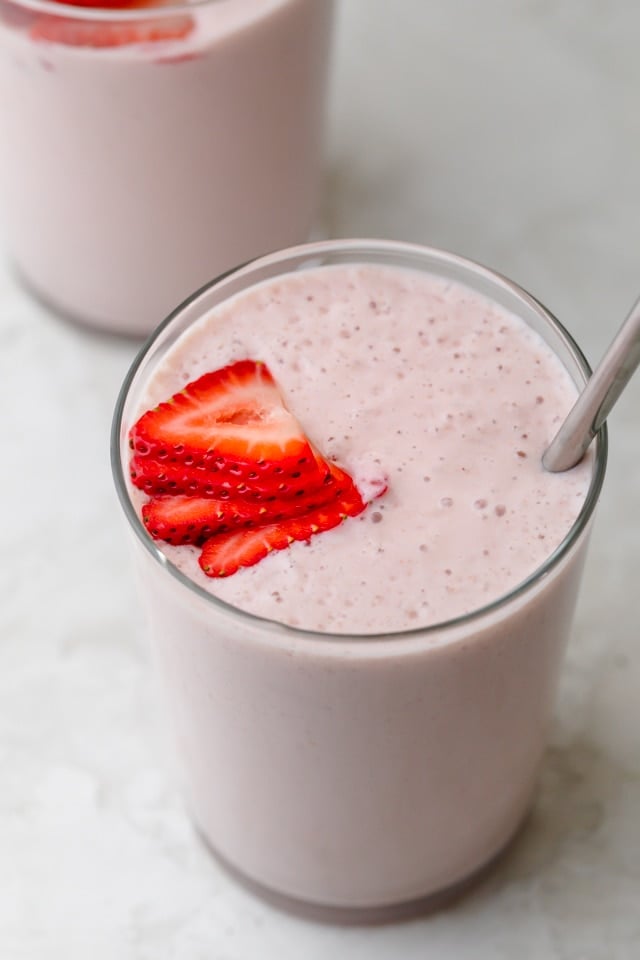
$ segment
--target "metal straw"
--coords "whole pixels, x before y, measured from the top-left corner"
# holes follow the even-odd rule
[[[640,362],[640,297],[634,305],[619,331],[542,458],[544,467],[551,472],[560,472],[570,469],[580,461],[595,435],[604,422],[615,403]]]

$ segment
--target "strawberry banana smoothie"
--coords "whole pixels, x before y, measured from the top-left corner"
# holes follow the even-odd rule
[[[139,556],[155,640],[186,761],[187,791],[195,821],[215,850],[248,877],[283,895],[335,907],[379,907],[429,896],[467,878],[493,857],[515,831],[530,803],[558,668],[573,611],[591,509],[601,479],[603,451],[564,475],[544,472],[541,456],[574,400],[584,372],[551,318],[528,296],[482,268],[437,252],[390,244],[354,245],[314,245],[317,266],[296,251],[265,259],[204,292],[168,325],[129,385],[119,431],[123,502],[144,549]]]
[[[321,163],[321,139],[332,0],[213,0],[171,7],[159,0],[120,0],[103,4],[82,0],[71,6],[45,0],[0,0],[0,216],[6,231],[9,254],[29,285],[54,307],[84,323],[136,335],[144,334],[194,289],[222,271],[273,248],[308,238],[317,205]]]

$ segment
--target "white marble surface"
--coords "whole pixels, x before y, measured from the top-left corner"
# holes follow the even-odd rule
[[[71,328],[27,297],[3,264],[0,270],[0,373],[3,527],[0,596],[0,955],[3,960],[288,960],[405,958],[409,960],[635,960],[640,954],[640,603],[640,376],[613,415],[610,466],[535,812],[524,834],[500,867],[457,907],[430,918],[385,928],[349,929],[318,925],[278,913],[238,887],[221,872],[196,839],[181,806],[127,562],[126,544],[108,468],[108,429],[117,389],[136,345]],[[640,110],[639,5],[621,0],[396,0],[342,0],[335,56],[325,220],[333,235],[383,235],[438,244],[484,261],[523,283],[561,317],[595,361],[640,288]]]

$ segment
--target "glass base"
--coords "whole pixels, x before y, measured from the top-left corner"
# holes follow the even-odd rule
[[[53,298],[41,291],[39,287],[15,261],[10,261],[12,271],[18,283],[29,296],[43,307],[57,319],[87,333],[114,339],[124,339],[140,344],[144,342],[152,331],[140,332],[129,329],[126,324],[113,323],[107,320],[98,318],[90,318],[82,314],[75,313],[59,303]],[[159,320],[165,319],[161,316]]]
[[[524,829],[529,816],[529,811],[507,840],[490,858],[469,874],[448,887],[411,900],[368,907],[344,907],[310,902],[277,891],[251,878],[221,855],[196,825],[196,831],[209,852],[228,875],[245,889],[278,910],[291,914],[299,918],[326,924],[346,926],[371,926],[391,924],[419,918],[453,906],[474,889],[491,873],[507,854]]]

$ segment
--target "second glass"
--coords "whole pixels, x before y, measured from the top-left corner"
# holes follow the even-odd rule
[[[261,253],[308,238],[318,202],[324,102],[333,0],[204,0],[190,4],[132,9],[91,9],[42,0],[0,0],[0,222],[6,231],[9,255],[28,285],[51,306],[81,323],[140,336],[149,332],[162,316],[209,278]]]

